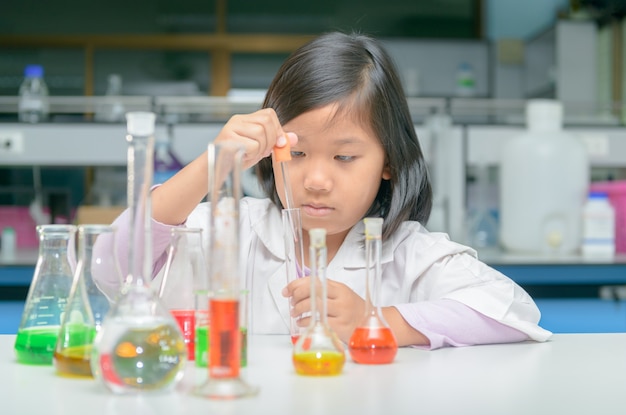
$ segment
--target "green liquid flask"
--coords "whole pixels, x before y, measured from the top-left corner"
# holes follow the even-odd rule
[[[152,156],[153,152],[155,113],[132,112],[127,114],[128,140],[128,200],[130,215],[128,273],[120,293],[105,318],[101,330],[97,333],[92,353],[92,372],[111,392],[118,394],[171,391],[182,377],[186,358],[186,348],[182,334],[169,310],[162,304],[156,292],[148,286],[146,276],[151,276],[152,270],[150,188],[152,181]]]
[[[120,272],[116,257],[108,252],[100,252],[94,249],[94,245],[99,238],[114,238],[115,228],[106,225],[88,224],[78,226],[78,244],[79,258],[54,354],[54,364],[58,374],[63,376],[92,378],[91,361],[92,346],[97,332],[102,326],[104,318],[110,307],[109,300],[96,284],[92,273],[114,273],[119,280]]]
[[[14,348],[18,363],[52,365],[55,347],[72,284],[76,258],[74,246],[76,227],[72,225],[41,225],[36,228],[39,235],[39,254],[34,274],[28,293],[16,339]]]
[[[315,376],[331,376],[341,374],[345,361],[345,354],[343,346],[336,334],[329,325],[327,319],[327,296],[326,267],[327,261],[326,230],[319,228],[309,230],[311,271],[310,280],[310,298],[317,298],[316,292],[319,286],[322,290],[321,297],[322,307],[319,311],[315,301],[311,301],[311,322],[305,331],[298,339],[294,345],[292,359],[296,373],[300,375]]]

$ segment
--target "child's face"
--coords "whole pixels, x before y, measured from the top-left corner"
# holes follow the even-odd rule
[[[341,116],[333,118],[336,106],[330,105],[300,115],[283,126],[283,131],[296,133],[298,137],[298,144],[292,147],[292,160],[287,163],[293,196],[294,207],[301,208],[303,227],[306,230],[319,227],[326,229],[328,238],[335,237],[342,241],[350,229],[363,217],[374,201],[382,179],[390,179],[389,169],[385,167],[385,154],[381,143],[368,126],[362,125],[351,117]],[[280,199],[285,207],[283,180],[279,163],[274,162],[273,166],[277,189]]]

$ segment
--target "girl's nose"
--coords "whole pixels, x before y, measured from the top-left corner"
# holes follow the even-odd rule
[[[327,192],[332,189],[332,178],[329,168],[321,163],[310,163],[305,170],[304,177],[304,186],[307,191]]]

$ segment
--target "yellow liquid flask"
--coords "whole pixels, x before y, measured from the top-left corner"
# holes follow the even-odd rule
[[[381,270],[382,228],[383,218],[364,218],[365,228],[366,274],[365,314],[362,321],[356,328],[352,334],[348,344],[349,352],[352,358],[356,363],[367,364],[384,364],[391,363],[394,359],[398,348],[396,338],[383,316],[379,306],[375,306],[379,301]]]
[[[96,284],[92,273],[107,274],[115,273],[116,279],[120,280],[120,272],[116,257],[109,252],[99,252],[93,247],[99,237],[110,237],[114,240],[115,229],[107,225],[87,224],[78,227],[78,262],[55,349],[53,362],[58,374],[63,376],[92,378],[91,365],[91,356],[93,343],[97,332],[102,326],[104,318],[110,307],[109,300]]]
[[[182,333],[187,349],[187,358],[190,362],[195,360],[196,315],[206,308],[208,282],[205,257],[202,246],[202,228],[191,228],[181,227],[172,229],[167,261],[165,265],[164,275],[159,288],[159,296],[165,306],[175,318]],[[206,355],[206,349],[199,352]]]
[[[310,279],[311,283],[310,298],[317,299],[316,290],[320,287],[322,291],[320,296],[322,307],[318,311],[317,301],[311,301],[311,323],[297,341],[294,347],[292,358],[296,373],[300,375],[317,376],[329,376],[341,374],[345,361],[345,353],[342,343],[327,322],[327,293],[326,270],[327,259],[326,230],[319,228],[309,230],[311,274]]]
[[[150,188],[152,179],[155,113],[146,112],[132,112],[127,114],[128,168],[128,182],[127,195],[130,218],[129,229],[128,272],[120,293],[105,318],[102,328],[96,335],[91,362],[93,374],[113,393],[120,394],[171,391],[182,377],[186,358],[186,349],[182,334],[170,312],[160,301],[156,292],[149,287],[146,276],[151,276],[152,270]]]
[[[242,323],[246,319],[247,310],[241,305],[246,303],[247,292],[242,289],[242,278],[239,262],[239,203],[242,195],[241,180],[242,147],[233,143],[208,144],[209,185],[208,194],[211,208],[209,248],[208,252],[209,266],[209,326],[208,379],[194,389],[195,394],[212,399],[229,399],[249,396],[257,393],[258,389],[245,381],[241,375],[241,357],[247,334],[242,331]]]
[[[53,361],[53,355],[65,309],[72,285],[76,254],[74,246],[76,227],[72,225],[41,225],[36,228],[39,236],[39,254],[33,278],[29,288],[25,305],[14,346],[18,363],[51,365]]]

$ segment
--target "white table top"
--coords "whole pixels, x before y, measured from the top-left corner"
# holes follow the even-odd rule
[[[529,343],[451,348],[429,351],[407,348],[400,349],[394,364],[378,366],[357,365],[348,358],[342,374],[335,377],[307,377],[296,375],[291,362],[291,345],[288,336],[252,336],[249,340],[249,366],[244,371],[244,378],[260,388],[258,396],[229,401],[209,400],[191,395],[187,391],[206,376],[206,369],[197,369],[191,366],[176,392],[158,395],[115,396],[96,381],[64,378],[56,375],[52,366],[32,366],[17,364],[14,358],[13,346],[15,335],[0,335],[0,413],[5,414],[87,415],[152,414],[174,415],[183,414],[295,414],[299,415],[316,414],[387,414],[478,414],[482,415],[549,414],[626,414],[626,334],[560,334],[547,343]]]

